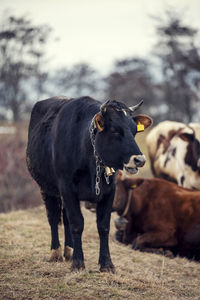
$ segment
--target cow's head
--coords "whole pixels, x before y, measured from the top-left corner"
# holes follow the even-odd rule
[[[179,134],[179,138],[187,143],[186,145],[185,162],[187,164],[191,167],[193,171],[195,171],[200,170],[200,143],[198,139],[196,137],[195,132],[192,128],[188,127],[186,129],[182,130]]]
[[[142,102],[137,105],[133,107],[128,108],[125,104],[115,101],[108,101],[102,105],[99,113],[95,114],[94,121],[97,131],[95,141],[95,146],[97,153],[106,166],[111,167],[115,169],[124,169],[129,173],[133,174],[137,173],[138,167],[142,167],[146,161],[144,156],[141,152],[138,146],[135,141],[135,137],[137,133],[143,131],[152,124],[152,119],[145,115],[134,115],[134,111],[142,104]]]

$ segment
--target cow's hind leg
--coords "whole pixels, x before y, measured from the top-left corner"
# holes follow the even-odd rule
[[[71,252],[71,248],[73,248],[73,244],[72,237],[69,224],[68,218],[66,213],[66,209],[64,207],[63,210],[63,219],[65,234],[65,241],[64,256],[66,261],[72,260],[71,259],[72,257]]]
[[[64,181],[60,183],[60,188],[63,199],[63,203],[66,213],[67,218],[66,221],[68,220],[70,226],[70,230],[72,239],[73,243],[73,247],[72,264],[71,269],[72,271],[76,271],[81,270],[85,268],[84,261],[84,257],[82,247],[82,234],[84,227],[84,220],[80,207],[80,202],[76,197],[66,185]],[[68,228],[66,232],[67,240],[67,244],[71,244],[70,235],[70,234],[68,235],[69,231]]]
[[[62,261],[63,259],[59,240],[58,229],[58,224],[60,223],[61,219],[61,201],[60,197],[51,196],[46,193],[42,192],[42,196],[45,203],[46,208],[47,212],[47,215],[51,230],[51,252],[50,261]]]
[[[78,271],[84,269],[85,269],[84,258],[82,247],[82,234],[84,227],[84,221],[80,208],[80,203],[79,201],[75,201],[72,205],[67,208],[69,212],[68,214],[69,218],[70,228],[72,236],[73,244],[73,250],[72,263],[71,270],[74,271]]]

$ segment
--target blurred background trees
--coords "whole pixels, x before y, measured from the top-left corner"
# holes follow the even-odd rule
[[[47,77],[46,73],[42,71],[42,62],[44,55],[43,45],[47,42],[47,39],[51,29],[47,25],[39,26],[34,26],[29,19],[25,17],[5,16],[0,28],[0,105],[6,109],[10,109],[12,113],[12,117],[14,121],[19,121],[22,117],[24,111],[29,98],[30,88],[31,86],[34,90],[36,97],[43,91],[43,84]]]
[[[188,122],[198,120],[200,116],[196,108],[200,100],[199,88],[200,84],[200,53],[196,43],[198,34],[196,29],[185,25],[182,18],[171,11],[166,13],[165,21],[156,17],[156,29],[158,41],[153,50],[154,58],[131,57],[122,59],[114,62],[110,72],[104,77],[89,64],[81,62],[71,67],[65,66],[51,72],[44,71],[45,62],[47,62],[45,47],[48,43],[51,30],[47,25],[36,26],[26,17],[7,16],[1,21],[0,29],[0,119],[6,119],[6,114],[1,112],[3,108],[12,111],[12,120],[17,121],[27,116],[30,112],[33,103],[29,98],[37,100],[47,96],[64,95],[71,97],[78,97],[82,95],[89,95],[102,101],[108,99],[118,99],[129,105],[133,105],[143,98],[145,106],[145,111],[153,117],[155,123],[165,119]]]
[[[200,112],[197,108],[200,102],[200,49],[197,45],[198,33],[196,29],[185,25],[183,19],[172,11],[166,13],[166,18],[156,18],[155,30],[157,34],[157,42],[152,51],[153,55],[148,57],[124,57],[114,62],[109,73],[102,75],[89,63],[81,62],[70,67],[66,65],[53,70],[48,69],[47,45],[52,36],[51,29],[46,25],[34,25],[29,18],[22,16],[7,15],[0,21],[0,121],[5,120],[15,121],[12,128],[8,128],[12,125],[5,122],[8,130],[15,128],[16,134],[0,134],[0,165],[1,169],[0,176],[0,212],[33,206],[41,203],[38,191],[26,168],[25,157],[28,122],[19,123],[20,120],[28,120],[34,103],[38,100],[58,95],[64,95],[68,97],[78,97],[86,94],[102,101],[110,99],[122,101],[129,106],[134,105],[143,99],[144,103],[143,110],[153,118],[154,124],[166,119],[185,122],[195,121],[200,122]]]
[[[66,67],[56,70],[51,78],[51,85],[53,89],[58,91],[58,94],[62,94],[62,95],[67,93],[71,97],[79,97],[83,95],[90,95],[94,97],[100,90],[102,80],[97,70],[96,70],[86,63],[80,63],[76,64],[70,68]]]
[[[152,102],[154,98],[154,84],[150,70],[148,61],[143,59],[137,58],[132,58],[128,59],[125,59],[115,62],[114,67],[112,71],[105,80],[106,82],[106,96],[110,99],[117,99],[123,102],[129,106],[139,101],[139,99],[143,99],[146,105],[145,106],[146,109],[151,106]]]
[[[200,117],[196,113],[197,102],[200,101],[199,95],[200,77],[200,56],[199,49],[194,42],[197,35],[197,30],[189,26],[185,26],[180,18],[171,12],[167,12],[167,19],[165,24],[163,24],[163,20],[160,19],[157,27],[158,43],[156,46],[155,53],[159,58],[161,63],[162,81],[162,99],[168,107],[165,118],[168,118],[172,120],[189,122],[196,118]]]

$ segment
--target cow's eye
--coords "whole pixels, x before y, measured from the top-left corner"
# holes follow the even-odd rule
[[[111,134],[117,137],[120,137],[120,133],[118,132],[114,132]]]
[[[112,135],[117,136],[117,137],[120,136],[120,133],[116,131],[112,131]]]
[[[118,137],[122,134],[121,133],[120,131],[116,129],[111,127],[111,132],[113,136]]]

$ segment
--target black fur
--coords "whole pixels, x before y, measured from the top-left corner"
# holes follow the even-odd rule
[[[109,252],[108,237],[110,226],[110,218],[115,188],[114,180],[114,176],[110,176],[110,184],[107,184],[104,177],[104,168],[101,169],[100,195],[97,197],[95,193],[96,167],[92,144],[90,138],[89,129],[94,115],[99,112],[101,103],[88,97],[68,100],[68,98],[52,98],[36,103],[32,111],[29,129],[29,133],[27,151],[27,162],[29,171],[40,187],[46,206],[52,234],[52,240],[51,249],[57,249],[60,245],[58,235],[58,224],[60,220],[62,206],[64,207],[64,211],[63,217],[65,229],[65,245],[69,246],[74,248],[72,267],[79,269],[84,267],[84,260],[82,248],[81,238],[84,226],[84,222],[80,207],[80,200],[93,202],[97,202],[97,224],[100,240],[100,247],[99,262],[101,266],[101,270],[112,270],[114,267],[111,260]],[[95,145],[98,155],[106,166],[112,167],[116,169],[123,168],[123,164],[128,162],[131,155],[136,155],[141,153],[134,139],[136,132],[136,124],[130,115],[126,115],[118,108],[123,108],[126,106],[120,102],[112,101],[106,105],[106,111],[102,111],[101,114],[104,121],[104,130],[101,132],[96,132],[95,141]]]

